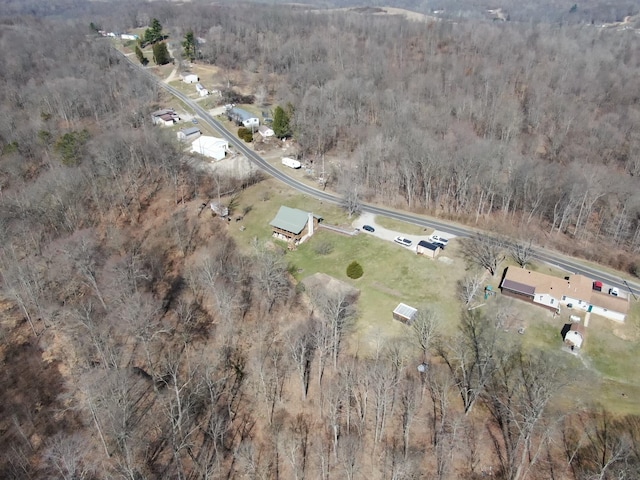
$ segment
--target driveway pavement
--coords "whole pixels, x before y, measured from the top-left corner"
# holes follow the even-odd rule
[[[424,234],[426,235],[409,235],[402,232],[386,229],[375,222],[376,215],[368,212],[363,212],[358,219],[353,222],[353,227],[359,229],[362,233],[375,236],[381,239],[393,242],[396,236],[402,236],[412,240],[412,245],[404,248],[410,248],[414,250],[418,242],[422,240],[428,241],[430,235]],[[436,230],[432,233],[451,240],[456,236],[446,232]],[[375,232],[368,232],[362,229],[362,225],[369,225],[375,227]]]

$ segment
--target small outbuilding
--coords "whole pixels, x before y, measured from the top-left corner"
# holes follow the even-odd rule
[[[415,308],[410,306],[403,303],[400,303],[393,312],[393,318],[406,324],[411,325],[417,314],[418,310]]]
[[[261,125],[258,129],[258,131],[263,138],[273,137],[275,133],[274,134],[274,130],[265,125]]]
[[[188,74],[183,77],[183,82],[186,83],[191,84],[199,82],[199,78],[197,75],[193,74]]]
[[[154,112],[153,111],[151,115],[153,125],[173,126],[180,118],[176,112],[172,109],[163,109]]]
[[[579,323],[571,323],[568,329],[563,329],[564,335],[563,339],[565,344],[573,350],[580,349],[584,342],[584,335],[585,331],[583,325]]]
[[[201,133],[200,129],[196,127],[186,128],[182,129],[177,132],[177,138],[182,141],[190,141],[195,139],[199,137]]]
[[[430,242],[422,240],[416,245],[416,253],[419,255],[423,255],[431,258],[435,258],[440,252],[440,247]]]

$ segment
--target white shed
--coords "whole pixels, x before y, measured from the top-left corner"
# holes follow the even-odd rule
[[[196,127],[189,127],[191,128],[186,128],[182,129],[177,132],[177,136],[179,140],[191,140],[195,139],[199,137],[201,133],[200,129]]]
[[[403,303],[400,303],[393,312],[393,318],[406,324],[411,325],[417,313],[418,312],[416,308],[410,306]]]
[[[207,157],[213,158],[216,160],[220,160],[224,158],[229,146],[227,141],[220,138],[209,136],[201,136],[192,143],[191,152],[200,154]]]
[[[261,125],[258,129],[258,131],[263,138],[271,137],[274,136],[274,130],[265,125]]]
[[[199,77],[197,75],[193,74],[186,74],[183,79],[184,83],[186,83],[191,84],[196,83],[199,81]]]

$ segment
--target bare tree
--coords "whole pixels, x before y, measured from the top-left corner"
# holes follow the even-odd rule
[[[535,251],[532,245],[532,239],[525,240],[524,238],[520,240],[515,240],[509,243],[509,248],[511,256],[514,260],[520,267],[525,268],[531,261],[535,253]]]
[[[422,352],[423,361],[426,361],[433,342],[438,339],[440,322],[439,316],[433,311],[427,308],[422,308],[418,310],[411,326],[413,331],[412,339]]]
[[[472,262],[487,270],[491,276],[495,275],[500,264],[505,259],[504,248],[504,243],[502,239],[484,234],[478,234],[471,238],[462,240],[462,253]]]
[[[473,275],[468,275],[458,282],[458,293],[460,300],[462,300],[465,306],[470,307],[477,296],[481,289],[483,282],[483,276],[477,273]]]

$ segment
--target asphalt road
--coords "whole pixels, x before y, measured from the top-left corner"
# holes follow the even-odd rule
[[[309,186],[294,179],[277,169],[254,151],[249,148],[246,143],[233,135],[227,129],[196,102],[178,90],[165,83],[140,65],[116,49],[119,54],[137,71],[146,75],[155,83],[179,99],[199,116],[201,120],[216,130],[219,134],[257,166],[270,175],[294,189],[323,201],[335,204],[341,204],[341,197]],[[572,273],[584,275],[593,279],[601,281],[606,285],[619,288],[620,292],[628,292],[632,295],[640,297],[640,284],[633,282],[628,282],[613,274],[599,269],[586,266],[555,252],[537,248],[533,258]],[[410,223],[440,231],[446,237],[447,233],[460,237],[469,237],[481,232],[473,229],[415,215],[392,210],[370,204],[362,204],[362,211]]]

